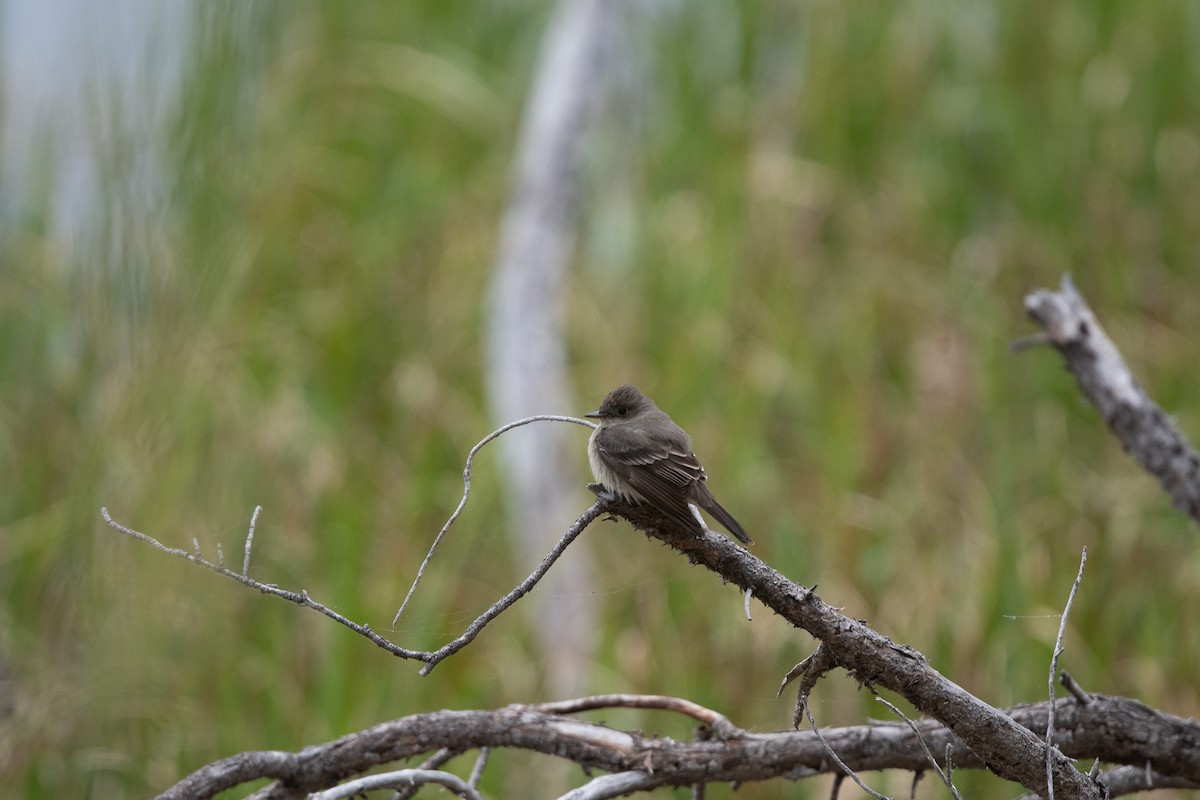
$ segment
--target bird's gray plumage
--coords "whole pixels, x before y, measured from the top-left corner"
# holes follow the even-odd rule
[[[692,450],[689,435],[634,386],[624,385],[609,393],[596,411],[586,415],[601,420],[589,441],[588,452],[590,464],[597,482],[627,500],[648,503],[685,528],[700,533],[704,529],[689,507],[692,502],[709,513],[737,538],[749,545],[752,541],[740,524],[722,507],[707,487],[705,470]]]

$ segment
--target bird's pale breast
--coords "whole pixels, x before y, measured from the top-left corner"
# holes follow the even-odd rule
[[[602,430],[598,427],[589,438],[588,449],[588,455],[590,467],[596,482],[627,500],[633,502],[646,502],[644,496],[630,485],[613,469],[607,464],[604,456],[597,443],[597,438]]]

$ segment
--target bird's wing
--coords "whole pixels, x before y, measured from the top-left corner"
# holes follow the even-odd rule
[[[600,444],[600,448],[611,468],[658,509],[690,530],[700,530],[700,526],[688,507],[689,488],[694,482],[706,479],[703,468],[693,452],[663,438],[640,438],[637,444],[606,442]]]

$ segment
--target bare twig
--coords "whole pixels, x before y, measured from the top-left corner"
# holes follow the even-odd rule
[[[381,648],[401,658],[428,661],[431,653],[403,648],[372,631],[369,626],[356,623],[310,597],[306,591],[295,592],[282,589],[272,584],[267,584],[228,569],[221,564],[211,562],[201,556],[198,540],[193,540],[195,552],[191,553],[165,545],[147,534],[131,529],[114,520],[106,508],[101,508],[102,517],[110,527],[126,535],[139,540],[166,554],[192,562],[249,587],[321,613],[342,625],[367,638]]]
[[[1079,703],[1084,704],[1091,702],[1091,696],[1081,687],[1078,684],[1068,671],[1063,670],[1061,674],[1060,680],[1062,684],[1072,695]]]
[[[1067,622],[1072,605],[1082,580],[1087,560],[1087,549],[1085,545],[1082,550],[1081,560],[1078,571],[1062,613],[1059,628],[1052,655],[1049,673],[1048,688],[1049,707],[1047,716],[1046,739],[1047,746],[1046,759],[1047,800],[1054,800],[1053,771],[1052,755],[1056,749],[1053,743],[1056,704],[1055,699],[1055,680],[1058,670],[1058,660],[1063,651]]]
[[[474,788],[457,776],[446,772],[435,770],[405,769],[391,772],[376,774],[357,779],[324,791],[314,793],[309,795],[310,800],[341,800],[363,794],[367,791],[405,786],[441,785],[461,797],[471,800],[483,800]]]
[[[814,652],[793,667],[782,680],[776,694],[777,698],[790,682],[798,677],[802,678],[797,690],[797,700],[793,711],[792,724],[794,728],[799,728],[808,697],[819,679],[838,665],[830,656],[829,650],[821,642]]]
[[[876,695],[875,699],[887,707],[909,727],[917,738],[923,751],[945,785],[956,800],[962,800],[961,796],[951,780],[951,776],[939,765],[929,748],[923,736],[915,723],[896,706],[881,696]],[[915,772],[912,792],[915,797],[916,784],[922,772]],[[948,748],[947,755],[947,768],[950,769],[950,752]]]
[[[258,505],[254,509],[244,547],[244,554],[242,574],[243,577],[249,577],[249,569],[252,545],[256,526],[259,516],[262,511],[262,506]]]
[[[541,712],[549,714],[572,714],[599,709],[622,708],[654,709],[673,712],[691,717],[709,728],[717,740],[728,740],[742,735],[743,731],[735,726],[723,715],[685,699],[660,695],[608,694],[540,704],[532,707]]]
[[[491,749],[487,747],[483,747],[479,752],[467,781],[471,787],[477,788],[490,757]]]
[[[925,770],[918,770],[913,772],[912,780],[910,786],[910,800],[916,800],[916,795],[919,784],[925,774]]]
[[[110,527],[124,534],[148,544],[163,553],[190,561],[263,593],[272,595],[318,612],[368,639],[382,649],[398,657],[425,662],[419,674],[425,675],[444,659],[460,650],[476,638],[486,625],[530,591],[571,542],[580,535],[587,525],[603,512],[602,504],[595,503],[579,517],[533,572],[518,586],[492,605],[471,623],[463,634],[435,651],[421,651],[402,647],[373,631],[369,625],[356,623],[312,598],[303,590],[296,592],[282,589],[273,584],[268,584],[226,568],[223,564],[210,562],[201,555],[198,540],[194,540],[195,552],[191,553],[167,546],[147,534],[132,529],[114,520],[105,507],[101,509],[102,517]]]
[[[432,653],[428,654],[425,665],[420,671],[420,675],[426,675],[441,661],[460,650],[472,641],[483,629],[486,625],[530,591],[571,543],[597,517],[603,513],[603,505],[597,502],[581,515],[529,576],[505,596],[491,606],[471,623],[463,634]]]
[[[471,470],[473,458],[480,449],[506,432],[515,428],[538,421],[547,421],[568,422],[594,428],[595,424],[587,420],[573,417],[556,415],[537,415],[519,420],[505,425],[490,434],[480,441],[469,451],[463,472],[464,490],[458,506],[436,536],[420,566],[416,576],[392,622],[393,628],[405,610],[422,578],[425,570],[443,538],[462,512],[468,502],[471,485]]]
[[[460,753],[449,748],[442,748],[422,762],[417,768],[421,770],[434,770],[440,768]],[[409,800],[421,790],[421,784],[411,784],[396,791],[390,800]]]
[[[629,771],[614,774],[604,775],[593,779],[583,786],[563,794],[558,800],[606,800],[623,796],[633,792],[656,788],[663,783],[653,776],[641,771]]]
[[[1026,313],[1044,327],[1048,341],[1060,351],[1084,394],[1095,407],[1126,450],[1132,454],[1144,468],[1158,479],[1177,507],[1200,522],[1200,456],[1172,420],[1148,395],[1129,370],[1116,347],[1106,334],[1093,313],[1068,276],[1064,276],[1059,291],[1038,290],[1025,297]]]
[[[953,786],[954,761],[953,760],[953,744],[948,742],[945,747],[945,762],[946,780]]]
[[[878,800],[892,800],[866,785],[858,776],[854,770],[849,767],[833,749],[829,744],[817,725],[806,698],[803,703],[804,711],[813,732],[820,741],[829,756],[841,771],[841,775],[848,776],[862,789]]]

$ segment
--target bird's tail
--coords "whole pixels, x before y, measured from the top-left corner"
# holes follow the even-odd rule
[[[693,499],[703,510],[707,512],[740,541],[748,545],[754,542],[733,516],[720,505],[705,483],[698,481],[693,484]]]

